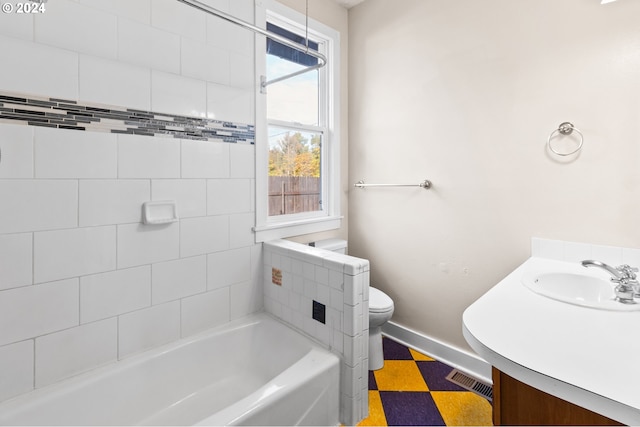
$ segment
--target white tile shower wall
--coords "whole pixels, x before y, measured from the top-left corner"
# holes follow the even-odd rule
[[[354,425],[368,415],[368,327],[369,261],[284,240],[264,243],[263,275],[265,310],[299,330],[309,335],[341,357],[341,407],[340,421],[347,425]],[[325,324],[312,318],[313,300],[325,305]],[[281,284],[275,284],[279,279],[273,276],[281,276]]]
[[[130,354],[183,337],[263,308],[262,247],[253,243],[254,145],[247,145],[57,129],[0,123],[0,366],[0,401],[120,359]],[[5,66],[0,67],[0,91],[43,97],[54,97],[169,114],[189,114],[253,125],[253,69],[253,43],[250,34],[236,38],[237,31],[217,18],[207,17],[173,0],[62,0],[45,3],[46,13],[39,15],[0,14],[0,48]],[[180,222],[160,226],[141,225],[141,203],[151,200],[176,200]],[[213,6],[247,20],[253,15],[254,0],[205,0]],[[181,89],[179,100],[174,90]]]

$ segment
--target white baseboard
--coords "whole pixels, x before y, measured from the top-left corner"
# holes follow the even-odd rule
[[[428,355],[454,368],[456,368],[485,382],[492,385],[491,374],[491,365],[477,355],[455,347],[391,321],[383,325],[382,331],[383,335],[387,336],[399,342],[420,352]]]

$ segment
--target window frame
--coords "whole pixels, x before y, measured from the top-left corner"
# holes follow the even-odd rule
[[[260,86],[261,76],[266,75],[266,64],[265,37],[259,36],[256,41],[256,136],[256,225],[254,229],[257,243],[274,239],[337,229],[343,224],[340,208],[340,37],[339,32],[309,17],[309,37],[315,41],[320,41],[324,48],[323,54],[327,57],[327,64],[319,73],[319,87],[323,89],[323,96],[319,94],[319,111],[326,121],[319,126],[305,125],[279,120],[267,120],[267,94],[261,93]],[[269,152],[268,129],[270,125],[302,130],[322,129],[322,167],[321,174],[322,196],[322,210],[303,213],[268,216],[268,164]],[[290,28],[305,29],[306,16],[273,0],[265,0],[256,3],[256,25],[265,29],[267,20],[279,26]]]

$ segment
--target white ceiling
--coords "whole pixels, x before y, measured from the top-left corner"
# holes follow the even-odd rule
[[[348,9],[361,3],[366,0],[333,0],[337,3],[343,6]]]

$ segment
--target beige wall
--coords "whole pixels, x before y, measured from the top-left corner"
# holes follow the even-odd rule
[[[341,91],[343,95],[340,100],[341,116],[341,189],[342,193],[341,202],[342,215],[344,216],[341,229],[322,233],[318,233],[295,237],[290,240],[305,243],[321,239],[336,237],[346,239],[348,227],[348,192],[349,188],[348,165],[348,92],[348,52],[349,48],[348,37],[348,12],[345,8],[330,0],[308,0],[308,12],[310,17],[340,32],[341,50]],[[306,0],[277,0],[282,4],[304,14],[306,13]]]
[[[640,0],[624,0],[601,6],[599,0],[369,0],[349,11],[349,52],[350,112],[349,181],[417,183],[425,177],[433,181],[434,189],[385,189],[349,190],[349,237],[351,254],[371,260],[371,283],[388,293],[397,303],[393,321],[458,347],[468,349],[460,331],[463,310],[529,256],[531,236],[600,244],[640,247],[640,24]],[[549,155],[545,147],[548,135],[563,121],[572,121],[584,134],[584,147],[579,156],[566,160]]]

